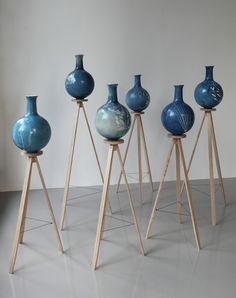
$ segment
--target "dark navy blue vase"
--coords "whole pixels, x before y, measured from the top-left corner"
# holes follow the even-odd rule
[[[108,84],[108,99],[106,103],[97,110],[95,121],[95,125],[98,133],[104,137],[109,140],[117,140],[123,137],[128,131],[130,127],[131,121],[131,117],[129,112],[127,108],[126,108],[118,102],[117,93],[117,84]]]
[[[126,103],[127,105],[132,111],[137,112],[141,112],[147,108],[150,102],[150,98],[149,94],[141,85],[141,75],[135,75],[134,78],[134,87],[128,91],[128,92],[126,95]]]
[[[176,85],[175,88],[174,97],[173,102],[168,105],[163,109],[161,117],[162,123],[163,125],[171,134],[176,135],[181,135],[185,133],[191,129],[194,123],[194,118],[195,120],[193,109],[183,101],[183,85]]]
[[[218,105],[222,100],[223,98],[223,90],[221,86],[218,83],[213,80],[213,70],[214,66],[206,66],[206,76],[204,81],[197,85],[195,89],[194,96],[197,103],[202,107],[207,109],[211,109]]]
[[[65,87],[67,92],[74,98],[82,100],[84,99],[91,94],[94,88],[94,80],[90,73],[88,73],[85,69],[84,71],[83,62],[83,55],[75,55],[76,61],[76,66],[74,70],[67,77],[65,83]]]
[[[12,138],[15,145],[19,148],[29,153],[35,153],[39,151],[48,144],[51,136],[51,129],[49,124],[46,119],[40,116],[37,112],[37,106],[36,104],[37,96],[26,96],[27,105],[26,114],[21,118],[13,125],[12,134]]]

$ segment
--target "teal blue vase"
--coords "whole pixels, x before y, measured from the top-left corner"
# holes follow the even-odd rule
[[[91,74],[84,69],[83,60],[83,55],[77,55],[75,56],[76,60],[76,64],[75,68],[67,77],[65,81],[65,87],[67,92],[74,98],[80,100],[82,100],[89,96],[92,92],[94,88],[94,80]]]
[[[130,127],[131,121],[131,117],[129,111],[122,105],[118,102],[117,93],[117,84],[109,84],[108,87],[108,99],[106,103],[101,107],[97,111],[95,121],[95,125],[98,133],[104,137],[109,140],[118,140],[124,136],[128,131]]]
[[[163,109],[161,117],[162,123],[164,127],[165,127],[167,131],[174,135],[180,135],[184,134],[189,131],[192,127],[194,123],[195,117],[192,108],[183,101],[183,85],[174,85],[175,89],[173,102],[169,104]]]
[[[47,120],[40,116],[37,112],[37,106],[36,104],[37,96],[26,96],[27,106],[26,110],[26,114],[21,118],[13,125],[12,134],[12,138],[15,145],[19,148],[29,153],[36,153],[46,146],[50,140],[51,134],[51,129],[49,124]]]
[[[141,75],[135,75],[134,78],[134,87],[127,92],[126,97],[126,103],[127,105],[132,111],[137,112],[141,112],[147,108],[150,102],[150,96],[148,92],[142,87],[141,82]]]
[[[218,105],[222,100],[223,98],[223,90],[220,84],[213,80],[213,70],[214,66],[206,66],[206,71],[205,80],[200,83],[199,83],[195,89],[194,96],[197,103],[202,107],[206,109],[211,109]]]

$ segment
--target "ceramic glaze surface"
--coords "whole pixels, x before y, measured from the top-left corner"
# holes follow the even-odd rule
[[[128,131],[131,123],[131,119],[129,111],[122,105],[118,102],[117,95],[117,84],[108,85],[108,89],[109,93],[107,102],[103,106],[99,108],[96,114],[95,123],[98,133],[107,139],[112,140],[117,140],[123,137]]]
[[[163,109],[161,117],[162,123],[165,128],[171,133],[174,135],[181,135],[185,133],[191,129],[194,123],[194,113],[191,107],[185,103],[184,104],[183,97],[183,85],[176,85],[175,87],[175,91],[174,98],[173,102],[168,105]]]
[[[150,102],[150,96],[148,92],[141,86],[141,75],[135,75],[134,78],[134,87],[128,91],[128,92],[126,95],[126,103],[130,109],[134,111],[135,112],[141,112],[147,108]]]
[[[222,88],[218,83],[213,80],[213,67],[215,66],[206,66],[206,76],[204,81],[197,85],[195,89],[194,96],[196,101],[201,107],[210,109],[216,106],[222,101],[223,97],[223,90]]]
[[[27,104],[27,112],[24,117],[20,118],[14,125],[12,131],[12,136],[14,144],[19,148],[28,152],[29,153],[36,153],[47,145],[50,139],[51,135],[51,129],[49,124],[46,119],[40,116],[37,112],[37,108],[36,104],[37,96],[26,96]]]
[[[65,83],[65,87],[67,92],[73,97],[77,99],[84,99],[91,94],[94,88],[94,80],[90,73],[88,73],[85,69],[84,71],[83,62],[83,55],[77,55],[75,56],[76,60],[76,65],[75,70],[70,73],[67,77]]]

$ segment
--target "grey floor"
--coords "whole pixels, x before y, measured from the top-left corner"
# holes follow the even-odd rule
[[[149,191],[148,185],[144,185],[145,205],[141,208],[136,184],[131,186],[135,207],[143,238],[146,254],[143,258],[139,255],[134,227],[131,222],[126,193],[122,190],[118,195],[111,189],[110,196],[112,207],[114,212],[112,216],[107,216],[106,231],[101,245],[98,270],[94,272],[91,268],[92,257],[101,192],[101,188],[97,187],[81,188],[73,188],[70,192],[70,198],[68,202],[63,239],[66,251],[64,255],[59,253],[54,231],[49,218],[47,208],[41,191],[31,191],[26,231],[24,241],[19,250],[14,275],[8,274],[8,268],[20,199],[20,192],[0,193],[0,298],[43,298],[61,298],[88,298],[92,297],[101,298],[112,297],[159,298],[222,298],[236,298],[236,179],[224,179],[228,206],[224,209],[221,202],[219,191],[216,191],[218,224],[214,228],[210,223],[210,205],[208,180],[196,181],[191,182],[195,209],[199,228],[202,249],[198,255],[195,245],[186,198],[184,200],[184,225],[177,224],[175,197],[175,183],[166,183],[161,197],[160,212],[156,215],[151,233],[152,237],[148,241],[144,237],[147,225],[147,221],[155,194]],[[57,219],[60,213],[62,189],[49,190],[49,192]]]

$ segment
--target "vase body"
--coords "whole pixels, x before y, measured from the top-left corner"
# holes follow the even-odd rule
[[[83,62],[83,55],[77,55],[75,56],[76,60],[76,66],[74,70],[67,77],[65,81],[65,87],[67,92],[74,98],[83,100],[84,99],[91,94],[94,88],[94,80],[90,73],[88,73],[85,69],[84,71]]]
[[[163,109],[161,117],[162,123],[163,125],[171,134],[176,135],[181,135],[185,133],[191,129],[194,123],[194,118],[195,120],[193,109],[183,101],[183,85],[176,85],[175,88],[174,98],[173,102],[168,105]]]
[[[126,103],[127,105],[132,111],[137,112],[141,112],[147,108],[150,102],[150,98],[149,94],[141,85],[141,75],[135,75],[134,78],[134,87],[127,92],[126,97]]]
[[[213,79],[213,67],[215,66],[206,66],[206,76],[204,81],[197,85],[195,89],[194,96],[197,103],[202,107],[208,109],[214,108],[216,106],[222,101],[223,95],[223,90],[221,86],[216,82]]]
[[[51,135],[51,129],[49,124],[46,119],[40,116],[37,112],[37,106],[36,104],[37,96],[26,96],[27,106],[27,110],[25,115],[21,118],[13,125],[12,134],[12,138],[15,145],[19,148],[29,153],[35,153],[37,152],[47,145],[50,139]]]
[[[107,139],[112,140],[117,140],[123,137],[128,131],[130,127],[131,121],[131,117],[129,111],[122,105],[118,102],[117,95],[117,84],[108,85],[108,99],[106,103],[101,107],[97,111],[95,121],[96,128],[99,134]]]

